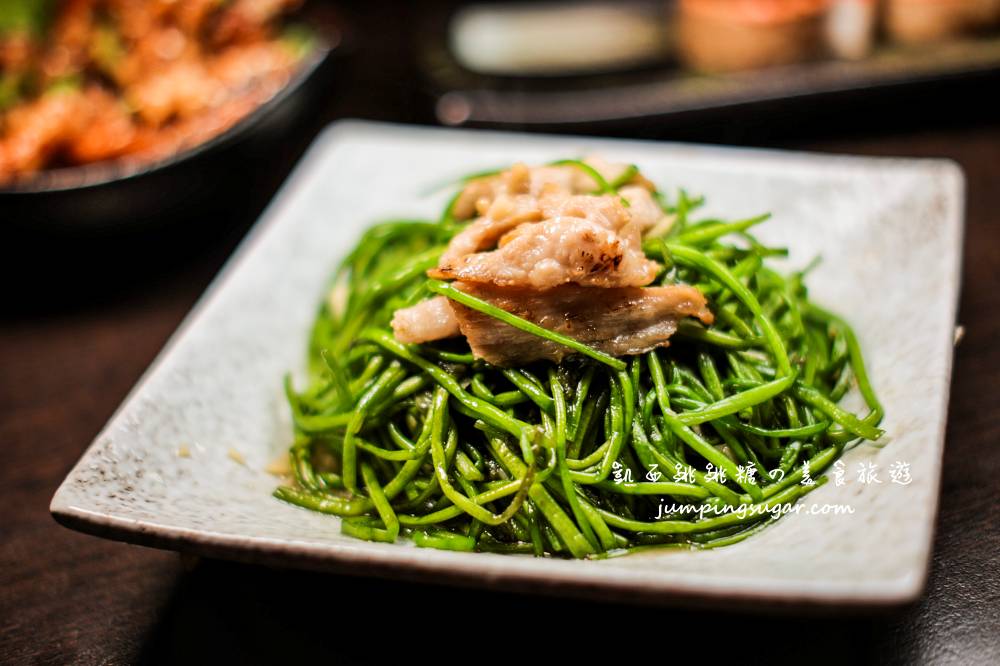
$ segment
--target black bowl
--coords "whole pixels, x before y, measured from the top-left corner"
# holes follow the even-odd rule
[[[185,221],[195,211],[220,208],[228,197],[241,196],[241,169],[252,168],[256,159],[263,159],[300,120],[326,84],[340,40],[339,30],[322,24],[316,48],[282,89],[271,98],[226,131],[200,144],[153,163],[129,166],[113,161],[43,171],[29,179],[0,188],[0,230],[9,231],[56,233],[70,236],[100,234],[130,234]]]

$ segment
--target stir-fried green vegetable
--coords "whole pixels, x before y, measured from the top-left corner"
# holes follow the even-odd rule
[[[674,202],[656,194],[670,224],[657,225],[644,239],[644,251],[664,266],[658,282],[695,284],[708,298],[717,321],[709,328],[691,319],[683,322],[668,348],[628,357],[613,358],[425,276],[460,226],[448,206],[439,221],[391,221],[371,228],[336,272],[328,301],[321,306],[309,344],[311,384],[299,393],[285,380],[296,433],[290,456],[295,484],[276,489],[277,498],[317,511],[341,516],[344,534],[389,543],[406,534],[419,546],[447,549],[599,557],[657,546],[708,548],[736,543],[778,518],[775,508],[792,503],[825,481],[821,475],[852,441],[879,439],[883,411],[869,381],[857,339],[846,322],[809,301],[802,271],[783,277],[764,262],[784,250],[764,246],[748,232],[767,215],[734,222],[690,219],[701,203],[681,191]],[[513,370],[495,367],[474,358],[464,338],[413,346],[396,341],[389,326],[393,312],[439,293],[529,333],[563,344],[579,352],[560,363],[536,362]],[[863,418],[844,410],[837,402],[856,384],[870,411]],[[663,505],[709,505],[708,517],[678,511],[660,516]],[[639,172],[631,166],[624,179],[600,180],[598,193],[611,193]],[[582,162],[567,159],[559,164],[581,167]]]

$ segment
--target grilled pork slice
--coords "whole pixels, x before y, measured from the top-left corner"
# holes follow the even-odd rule
[[[396,310],[391,323],[396,340],[406,344],[415,344],[457,336],[461,334],[457,318],[447,298],[442,295],[420,302],[410,307]]]
[[[639,354],[667,344],[681,319],[693,315],[709,325],[715,319],[707,307],[705,298],[696,288],[684,285],[642,288],[600,288],[566,285],[543,291],[520,288],[504,288],[486,284],[458,282],[454,286],[502,309],[553,331],[567,335],[601,351],[616,356]],[[558,362],[574,351],[568,348],[519,330],[494,318],[457,303],[438,297],[396,313],[393,324],[396,337],[402,342],[423,342],[460,333],[466,337],[475,356],[497,366],[520,365],[542,359]],[[454,325],[441,326],[437,317],[444,305],[450,306],[455,315]]]
[[[453,210],[456,219],[469,219],[477,216],[483,216],[494,201],[505,196],[526,195],[537,199],[544,193],[566,195],[592,193],[599,186],[590,176],[576,166],[556,165],[529,167],[521,162],[498,174],[474,179],[467,184],[456,200]],[[609,182],[615,180],[624,173],[629,165],[609,163],[594,156],[584,161]],[[644,188],[652,189],[652,184],[639,176],[633,180]]]
[[[606,287],[645,286],[655,279],[659,266],[644,256],[641,246],[642,233],[662,220],[664,215],[645,181],[639,179],[614,193],[603,195],[593,193],[597,185],[587,173],[573,166],[529,167],[519,164],[500,174],[471,181],[457,199],[453,214],[460,219],[479,214],[472,222],[453,237],[436,267],[427,272],[432,277],[494,284],[498,286],[546,289],[568,283]],[[626,167],[592,160],[590,165],[608,177],[622,173]]]
[[[642,232],[652,227],[663,218],[663,213],[647,189],[639,186],[627,186],[620,190],[620,196],[577,195],[546,190],[539,196],[529,194],[501,195],[494,199],[478,218],[453,237],[441,258],[440,265],[445,268],[459,262],[467,255],[493,248],[511,231],[525,224],[561,217],[574,217],[588,220],[617,233],[633,246],[638,246]],[[629,203],[627,208],[623,203],[623,198]]]
[[[520,163],[503,173],[470,181],[457,200],[453,213],[458,220],[479,216],[452,238],[437,267],[426,272],[431,278],[456,280],[455,286],[523,318],[614,355],[638,354],[666,344],[681,318],[692,315],[709,324],[713,319],[702,294],[692,286],[648,287],[661,268],[642,251],[642,233],[665,219],[648,182],[636,176],[616,193],[594,194],[598,183],[584,170],[569,166],[528,167]],[[571,350],[526,333],[479,312],[439,297],[396,312],[392,322],[395,337],[403,343],[419,343],[463,334],[475,355],[497,365],[514,365],[541,359],[559,360]],[[627,167],[590,161],[590,165],[610,181],[625,173]]]
[[[502,237],[520,225],[529,222],[537,222],[542,220],[544,215],[537,197],[522,194],[510,196],[505,195],[494,201],[483,215],[457,233],[451,240],[440,260],[439,265],[449,266],[462,260],[465,256],[495,247]]]
[[[642,251],[638,233],[622,236],[593,221],[576,217],[557,217],[532,224],[521,225],[504,236],[496,250],[470,254],[448,263],[442,261],[438,268],[428,271],[429,276],[440,279],[458,279],[466,282],[487,283],[502,287],[526,287],[542,290],[572,282],[581,285],[605,287],[640,286],[651,283],[660,268],[657,263],[646,258]]]

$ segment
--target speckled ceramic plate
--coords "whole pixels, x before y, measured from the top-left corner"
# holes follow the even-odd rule
[[[654,143],[431,129],[348,122],[330,128],[318,140],[256,228],[130,396],[62,484],[50,506],[57,520],[75,529],[115,539],[209,555],[287,565],[502,588],[654,601],[729,601],[858,606],[902,604],[920,595],[926,575],[937,501],[952,356],[963,215],[963,176],[952,162],[830,156]],[[790,265],[801,266],[818,254],[824,261],[808,278],[814,300],[850,316],[869,361],[872,380],[886,406],[884,446],[862,445],[847,453],[844,484],[829,483],[807,497],[809,503],[851,505],[853,514],[788,515],[772,527],[735,546],[712,551],[658,551],[592,562],[420,549],[409,543],[369,543],[340,535],[339,519],[284,504],[270,496],[277,480],[264,470],[290,444],[290,425],[281,391],[282,374],[303,369],[307,332],[330,271],[371,222],[393,216],[435,215],[448,193],[426,193],[464,173],[522,160],[532,162],[593,153],[639,165],[656,183],[707,195],[706,213],[738,218],[770,209],[774,219],[759,229],[763,239],[791,247]],[[855,472],[862,462],[877,465],[878,482],[860,482]]]

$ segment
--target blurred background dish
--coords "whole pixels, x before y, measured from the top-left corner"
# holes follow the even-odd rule
[[[946,41],[967,34],[986,33],[996,30],[1000,16],[1000,0],[886,0],[885,24],[888,35],[892,40],[903,43],[920,44]]]
[[[224,132],[277,93],[317,48],[315,34],[305,25],[285,22],[300,0],[238,0],[224,4],[211,0],[176,0],[172,2],[136,2],[129,0],[76,0],[58,3],[36,0],[6,0],[5,25],[0,36],[0,63],[3,69],[3,114],[0,118],[0,182],[23,182],[48,169],[114,160],[125,171],[170,157]]]
[[[679,36],[677,54],[683,64],[694,71],[719,72],[753,69],[796,63],[812,59],[822,54],[824,26],[830,2],[826,0],[746,0],[735,2],[731,0],[680,0],[676,13],[676,27]]]
[[[420,46],[423,70],[436,95],[436,117],[442,124],[551,129],[593,127],[605,132],[651,120],[665,126],[684,114],[786,102],[822,97],[868,106],[880,93],[995,75],[1000,69],[1000,0],[680,0],[664,2],[630,0],[618,3],[547,2],[542,10],[529,3],[464,4],[458,9],[429,11]],[[526,33],[518,27],[527,17],[543,11],[549,30],[544,48],[518,49]],[[544,55],[549,48],[559,48],[563,61]],[[639,38],[629,41],[625,25],[644,26],[629,30]],[[600,32],[601,40],[586,37]],[[526,53],[536,58],[525,64]]]
[[[661,61],[666,52],[666,27],[652,6],[642,4],[597,2],[586,3],[545,2],[528,4],[474,4],[458,8],[451,21],[449,47],[457,61],[466,69],[488,75],[513,76],[558,75],[620,69]]]
[[[831,53],[845,60],[859,60],[869,55],[873,47],[876,34],[879,4],[878,0],[833,0],[829,9],[826,27],[826,40]]]
[[[266,152],[301,116],[328,69],[330,56],[341,40],[338,26],[326,7],[282,0],[240,0],[224,5],[208,0],[141,2],[79,0],[57,3],[4,0],[13,9],[4,14],[0,44],[4,112],[0,113],[0,212],[7,227],[62,229],[68,233],[122,231],[182,220],[197,207],[234,191],[232,162],[238,157]]]

